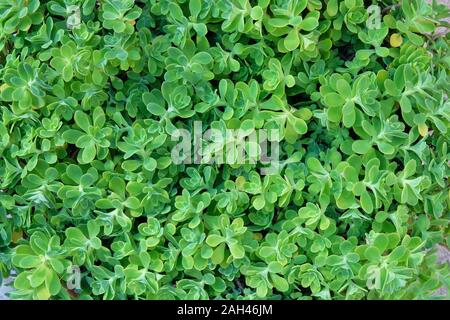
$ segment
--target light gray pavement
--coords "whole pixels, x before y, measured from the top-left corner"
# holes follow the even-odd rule
[[[0,286],[0,300],[8,300],[8,297],[6,296],[6,292],[7,293],[13,289],[8,285],[12,285],[12,278],[8,278],[10,279],[6,279],[6,280],[2,286]]]

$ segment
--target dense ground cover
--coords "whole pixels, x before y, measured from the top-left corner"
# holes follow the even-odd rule
[[[449,266],[436,264],[434,244],[449,245],[449,124],[450,118],[448,37],[436,28],[448,26],[444,21],[449,15],[448,7],[419,0],[404,1],[322,0],[150,0],[146,1],[118,0],[0,0],[0,281],[14,269],[17,273],[11,298],[51,299],[428,299],[439,287],[449,287]],[[255,158],[240,161],[231,149],[241,146]],[[266,144],[273,146],[269,164],[262,157]],[[215,140],[204,133],[209,130],[227,138]],[[184,133],[191,148],[179,149]]]

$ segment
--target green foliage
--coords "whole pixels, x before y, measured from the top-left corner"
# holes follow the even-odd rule
[[[381,9],[379,19],[364,0],[16,0],[0,0],[0,281],[16,270],[13,298],[20,299],[431,299],[438,288],[449,285],[449,265],[437,265],[434,245],[449,245],[450,192],[448,188],[450,125],[448,36],[439,29],[448,26],[449,9],[432,1],[371,1]],[[236,137],[203,151],[209,158],[233,142],[246,139],[254,129],[278,129],[280,160],[276,170],[264,176],[265,163],[175,163],[171,155],[177,143],[171,138],[178,128],[194,134],[197,121],[224,134],[227,129],[242,129]],[[80,286],[72,288],[72,270],[80,270]]]

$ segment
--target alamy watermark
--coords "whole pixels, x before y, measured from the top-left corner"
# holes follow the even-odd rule
[[[261,175],[267,175],[278,172],[280,151],[279,147],[280,135],[280,131],[276,129],[257,129],[251,128],[245,129],[241,128],[237,129],[224,129],[210,128],[203,132],[203,124],[199,121],[194,121],[193,135],[190,130],[184,129],[176,129],[171,135],[171,140],[179,143],[171,151],[171,156],[173,164],[227,164],[232,165],[255,164],[259,163],[263,165],[261,168]]]
[[[67,14],[67,28],[70,29],[74,29],[78,28],[81,24],[81,16],[80,7],[76,5],[69,5],[66,10]]]
[[[369,266],[367,270],[368,277],[366,283],[368,289],[371,290],[377,290],[381,289],[381,272],[378,266]]]
[[[80,290],[81,288],[81,271],[79,266],[75,265],[72,265],[67,268],[66,273],[67,274],[66,285],[67,289],[72,290]]]
[[[381,8],[377,5],[372,5],[367,8],[368,18],[366,22],[366,25],[368,29],[372,30],[377,29],[375,30],[381,29],[382,15]]]

